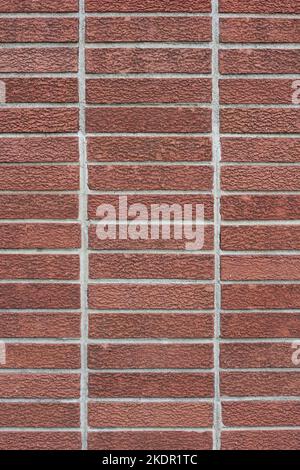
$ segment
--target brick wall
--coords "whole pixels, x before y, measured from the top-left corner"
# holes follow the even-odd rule
[[[185,2],[174,0],[0,0],[0,169],[0,449],[300,449],[300,352],[300,264],[300,102],[294,99],[299,78],[300,0],[192,0]],[[181,240],[100,240],[97,236],[98,206],[103,203],[116,205],[121,194],[132,204],[203,204],[205,209],[205,237],[203,250],[188,251]]]

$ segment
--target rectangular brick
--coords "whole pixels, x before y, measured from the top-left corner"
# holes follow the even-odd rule
[[[89,305],[91,309],[162,309],[160,308],[173,310],[182,309],[204,309],[213,308],[214,304],[214,290],[213,285],[175,284],[150,284],[146,285],[138,284],[107,284],[91,285],[89,288]]]
[[[0,449],[7,450],[74,450],[81,450],[81,432],[34,432],[30,431],[22,432],[17,431],[9,432],[4,431],[0,433]]]
[[[11,369],[18,369],[22,368],[27,369],[79,369],[81,364],[80,355],[80,345],[64,344],[6,344],[6,360],[5,364],[0,365],[0,368]]]
[[[298,66],[300,59],[300,50],[293,50],[265,49],[261,50],[253,49],[236,49],[232,50],[220,50],[220,72],[223,74],[279,74],[298,73],[299,68]]]
[[[0,219],[49,219],[76,219],[78,216],[78,195],[68,195],[60,194],[56,195],[24,194],[0,194]]]
[[[121,1],[116,2],[115,0],[102,0],[99,4],[98,0],[86,0],[86,11],[89,12],[196,12],[210,12],[211,6],[211,0],[191,0],[186,4],[183,5],[179,0],[165,0],[163,3],[159,0],[147,0],[142,3],[137,0],[126,0],[125,2]]]
[[[249,250],[300,250],[300,227],[297,225],[279,226],[271,225],[273,226],[223,226],[221,233],[221,244],[223,250],[236,250],[240,251]]]
[[[44,13],[51,12],[55,13],[64,12],[78,12],[78,0],[22,0],[22,2],[19,0],[0,0],[0,12],[9,13],[28,13],[35,12]]]
[[[136,403],[120,402],[122,403],[111,403],[89,402],[89,426],[97,428],[104,427],[115,427],[120,428],[125,427],[129,428],[150,427],[154,428],[183,427],[211,427],[213,419],[213,411],[212,404],[208,403],[195,403],[191,402],[185,403],[169,403],[165,402],[151,403],[144,402]]]
[[[285,285],[281,284],[266,285],[258,284],[241,284],[239,285],[225,285],[222,287],[223,299],[222,304],[224,309],[231,309],[235,310],[240,309],[279,309],[300,308],[300,286],[296,284]]]
[[[89,345],[88,354],[88,363],[89,369],[164,369],[198,369],[209,369],[213,367],[213,346],[209,344],[162,344],[135,344],[130,345],[124,344],[106,344]]]
[[[44,18],[0,18],[0,43],[32,43],[36,42],[40,43],[47,42],[59,43],[68,42],[78,42],[78,20],[74,18]]]
[[[222,160],[228,162],[264,162],[285,163],[300,162],[300,139],[294,138],[226,138],[228,137],[222,139]],[[238,95],[238,87],[235,91],[236,95]]]
[[[43,427],[54,428],[59,427],[70,428],[79,426],[80,418],[80,409],[78,404],[68,403],[29,403],[0,403],[0,423],[1,427],[9,427],[13,424],[14,427]]]
[[[299,447],[300,431],[295,429],[291,430],[245,431],[238,431],[222,432],[222,450],[266,450],[264,451],[273,450],[294,450]]]
[[[246,109],[233,108],[229,109],[222,109],[221,114],[221,132],[226,133],[288,133],[299,133],[300,110],[296,109],[276,109],[272,108],[266,109]]]
[[[223,280],[234,280],[238,281],[245,280],[276,280],[287,281],[300,280],[300,256],[280,256],[262,255],[256,256],[252,255],[246,256],[223,256],[221,265],[222,277]]]
[[[0,128],[0,132],[7,133],[22,132],[26,133],[37,132],[45,133],[62,132],[78,132],[79,121],[78,110],[74,108],[6,108],[0,110],[0,117],[1,123]]]
[[[89,322],[89,336],[91,339],[100,338],[192,338],[212,338],[214,333],[214,320],[212,314],[192,314],[184,313],[163,313],[159,314],[149,313],[136,313],[132,314],[118,313],[107,313],[90,315]]]
[[[292,87],[294,80],[288,79],[224,79],[220,81],[220,102],[223,104],[287,104],[292,105],[293,88]],[[262,148],[262,162],[268,152],[268,147],[273,144],[275,139],[264,139],[265,145],[268,146],[266,149]],[[254,145],[258,146],[261,143],[262,139],[258,139],[253,142],[249,139],[245,139],[245,145],[252,144],[254,151],[255,149]],[[288,139],[276,139],[280,144],[281,140],[283,144],[288,145]],[[288,158],[288,156],[283,155],[283,158]],[[251,154],[247,159],[251,160]],[[276,153],[278,154],[278,149]]]
[[[279,313],[275,312],[267,313],[260,312],[258,313],[249,314],[235,313],[231,314],[223,312],[221,326],[223,338],[296,338],[300,337],[300,314],[296,313]]]
[[[282,166],[281,167],[271,166],[227,166],[222,168],[222,174],[221,179],[222,189],[226,191],[296,191],[300,189],[300,168],[296,167]]]
[[[258,18],[223,18],[221,21],[220,30],[221,42],[226,43],[300,43],[300,19]]]
[[[88,154],[89,161],[108,162],[134,162],[132,161],[140,162],[149,161],[176,162],[191,161],[195,162],[212,161],[212,145],[210,137],[189,137],[183,136],[181,137],[91,137],[87,138]],[[1,140],[0,142],[0,150],[1,148]]]
[[[79,150],[78,139],[75,137],[29,137],[11,138],[5,138],[1,137],[0,142],[0,163],[18,163],[63,162],[74,162],[79,161]]]
[[[56,309],[60,308],[69,309],[80,308],[80,285],[71,284],[18,284],[9,283],[0,285],[0,309],[39,309],[43,308],[50,309]]]
[[[163,279],[214,279],[214,257],[211,255],[171,255],[163,254],[159,255],[155,254],[91,254],[89,259],[90,275],[91,279],[99,279],[103,278],[110,279],[118,278]],[[1,263],[0,265],[0,273],[1,271]]]
[[[127,166],[119,165],[104,166],[98,165],[89,167],[89,186],[91,190],[192,190],[201,190],[208,191],[212,189],[212,180],[213,174],[212,167],[206,166],[191,166],[185,165],[177,166],[167,165],[162,166],[152,165],[143,166],[125,165]]]
[[[80,323],[81,317],[80,313],[59,313],[55,312],[47,313],[29,313],[22,312],[18,313],[0,313],[0,329],[2,338],[80,338]]]
[[[0,80],[5,83],[6,89],[6,103],[12,103],[74,103],[78,102],[78,84],[76,78],[10,78]],[[42,143],[41,138],[40,141]]]
[[[300,402],[271,402],[251,402],[240,402],[242,403],[232,402],[227,402],[222,404],[222,413],[224,425],[228,427],[233,426],[284,426],[299,426],[300,422]]]
[[[247,396],[251,397],[260,396],[292,396],[299,397],[300,376],[299,372],[223,372],[221,379],[221,392],[223,396],[242,397]]]
[[[24,223],[20,224],[11,223],[7,224],[0,224],[0,249],[57,249],[80,248],[81,244],[81,228],[79,224],[61,224],[49,223],[45,224],[39,223]]]
[[[54,399],[79,398],[80,394],[80,376],[76,374],[53,374],[13,373],[0,373],[0,394],[1,398],[19,398],[23,399],[44,398]]]
[[[93,79],[87,80],[87,103],[94,103],[115,104],[132,103],[197,103],[201,102],[206,103],[210,102],[212,93],[211,88],[211,81],[208,79],[193,79],[147,78],[125,78],[117,79],[113,78],[111,79]]]
[[[1,166],[1,171],[2,175],[0,183],[0,190],[11,191],[61,191],[66,190],[70,191],[79,189],[79,166],[32,166],[8,165],[6,166]]]
[[[295,368],[295,364],[293,364],[292,358],[294,351],[292,347],[292,343],[257,343],[253,344],[245,343],[240,343],[236,344],[221,344],[221,368],[240,369],[265,368]]]
[[[213,374],[207,373],[91,373],[89,377],[89,398],[106,397],[112,398],[115,397],[147,397],[158,398],[171,397],[178,398],[213,397],[214,380]]]
[[[47,255],[39,254],[35,255],[19,254],[0,254],[0,279],[50,279],[73,280],[79,279],[79,256],[75,255]]]
[[[298,195],[252,196],[248,196],[223,196],[222,201],[222,215],[224,220],[298,220],[300,216],[300,198]]]
[[[211,51],[208,49],[201,49],[181,48],[177,49],[173,48],[154,48],[142,49],[134,48],[121,48],[87,49],[86,54],[86,69],[87,73],[179,73],[211,73]],[[295,62],[295,74],[298,68]]]
[[[0,50],[0,72],[8,73],[10,72],[14,73],[18,72],[22,73],[67,72],[77,72],[78,68],[78,50],[74,48],[70,48],[66,47],[62,48],[43,48],[25,47],[27,48],[4,49]]]
[[[212,434],[209,432],[161,431],[127,431],[125,432],[95,432],[89,433],[89,441],[88,446],[89,450],[148,450],[188,450],[192,448],[198,450],[212,450]]]
[[[188,107],[169,108],[165,107],[149,107],[145,108],[135,107],[120,107],[116,108],[104,107],[99,108],[88,108],[86,112],[87,126],[87,132],[108,132],[124,132],[133,133],[138,132],[145,133],[149,132],[166,133],[199,133],[211,132],[211,112],[208,108]],[[296,118],[297,114],[293,111],[290,116],[290,127],[292,132],[292,118]]]
[[[220,12],[227,13],[300,13],[300,4],[299,0],[263,0],[220,0]]]
[[[92,17],[87,19],[86,41],[93,43],[100,42],[104,43],[109,42],[188,42],[207,42],[211,41],[211,19],[207,17],[158,17],[125,17],[115,18],[111,17],[107,18],[99,17],[101,18]]]

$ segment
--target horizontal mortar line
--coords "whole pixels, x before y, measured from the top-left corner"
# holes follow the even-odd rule
[[[211,137],[211,133],[194,133],[184,132],[180,133],[164,132],[166,133],[158,132],[131,132],[133,133],[127,132],[88,132],[85,137],[98,137],[96,136],[103,137]],[[299,135],[300,138],[300,134]]]
[[[74,12],[53,12],[49,13],[43,12],[21,12],[13,13],[7,12],[9,13],[1,13],[0,16],[1,19],[20,18],[25,19],[38,18],[36,19],[43,18],[50,18],[55,19],[74,18],[78,18],[78,13]]]
[[[74,73],[70,72],[19,72],[1,72],[0,74],[0,78],[10,79],[13,78],[23,79],[40,78],[38,79],[47,78],[59,78],[63,79],[70,78],[76,79],[78,74],[75,71]]]
[[[78,404],[80,401],[80,399],[69,399],[59,398],[55,399],[39,398],[8,398],[0,398],[0,405],[3,404],[15,404],[13,403],[20,404],[53,404],[66,403],[70,404],[73,403]]]
[[[86,18],[92,17],[107,18],[115,18],[122,17],[126,18],[137,17],[152,17],[156,18],[165,17],[176,17],[174,18],[181,17],[211,17],[211,13],[205,12],[201,13],[201,12],[190,13],[186,12],[178,12],[180,13],[173,12],[169,13],[161,12],[157,11],[157,12],[128,12],[124,13],[120,12],[112,12],[102,13],[98,12],[92,13],[86,13]]]
[[[239,312],[243,314],[245,313],[254,314],[259,314],[264,313],[262,314],[273,313],[288,313],[295,314],[300,313],[300,309],[290,308],[292,309],[251,309],[247,310],[243,309],[239,309],[238,312],[235,310],[226,309],[226,311],[221,312],[224,313],[239,313]]]
[[[180,166],[202,166],[214,168],[211,161],[196,161],[198,162],[192,161],[159,161],[155,160],[151,161],[125,161],[127,162],[121,161],[116,160],[114,161],[98,161],[96,162],[92,161],[88,161],[88,166],[109,166],[107,167],[116,166],[133,166],[131,165],[138,166],[169,166],[173,167]],[[209,193],[209,191],[204,191],[198,190],[200,191],[191,191],[195,193],[204,192]],[[156,191],[164,192],[169,190],[158,190]],[[184,191],[180,190],[184,192],[189,192],[189,190]],[[300,167],[300,162],[299,165]]]
[[[270,20],[278,18],[285,19],[299,19],[300,15],[296,13],[292,14],[288,13],[255,13],[257,14],[251,13],[219,13],[220,18],[249,18],[247,19],[255,18],[268,19]]]
[[[89,280],[89,285],[99,286],[103,284],[108,284],[117,285],[122,284],[145,285],[159,285],[157,284],[164,285],[168,284],[181,285],[190,285],[188,284],[197,285],[213,285],[213,279],[209,280],[200,280],[178,279],[169,279],[165,278],[161,279],[150,278],[140,279],[127,279],[121,278],[107,279],[101,278],[103,279],[95,279]],[[72,281],[64,281],[67,283],[72,283]],[[78,281],[74,281],[75,284]]]
[[[59,249],[37,248],[30,248],[26,249],[22,248],[17,248],[13,249],[9,248],[1,248],[0,251],[0,255],[3,254],[8,255],[19,254],[17,255],[24,254],[33,254],[43,256],[48,254],[51,255],[78,255],[80,251],[80,248],[76,249],[72,249],[71,247],[70,249],[64,248]]]
[[[220,43],[220,46],[219,51],[226,50],[245,49],[266,50],[270,49],[277,50],[299,50],[300,48],[300,44],[298,43],[276,43],[272,42],[268,43],[261,43],[257,42],[253,43],[248,43],[244,42],[246,43]]]
[[[212,78],[211,73],[192,73],[188,72],[186,73],[172,73],[168,72],[162,73],[152,72],[154,73],[123,73],[117,72],[119,73],[86,73],[86,77],[87,81],[92,79],[96,80],[100,78],[101,79],[111,79],[111,80],[124,78],[125,79],[140,79],[144,78],[155,79],[163,79],[184,78],[182,79],[201,78],[207,79]]]
[[[81,370],[80,368],[76,369],[58,369],[50,368],[52,369],[42,368],[35,369],[31,368],[3,368],[1,369],[0,370],[0,376],[1,378],[1,374],[25,374],[40,375],[38,374],[61,375],[67,374],[75,375],[79,375]]]
[[[279,367],[275,368],[269,367],[271,368],[264,367],[266,368],[227,368],[229,369],[224,368],[220,368],[221,373],[222,372],[237,373],[243,372],[241,373],[260,373],[258,372],[265,373],[285,373],[289,372],[290,373],[300,373],[300,367],[296,368],[297,367],[291,368],[282,368],[284,367],[280,368]],[[291,347],[291,352],[292,354],[293,350]]]
[[[74,49],[78,48],[78,45],[76,41],[72,42],[61,42],[57,43],[53,42],[17,42],[5,43],[1,43],[1,49],[34,49],[45,48],[49,49],[62,48],[70,48]]]
[[[202,250],[204,251],[199,250],[175,249],[177,248],[166,250],[153,249],[141,250],[143,249],[129,250],[125,248],[120,250],[112,249],[89,249],[89,253],[102,253],[111,255],[112,254],[147,254],[152,255],[159,254],[157,255],[168,254],[172,255],[183,254],[191,254],[198,255],[202,254],[209,255],[213,255],[215,251],[211,250]]]
[[[212,43],[208,41],[198,42],[187,42],[176,41],[162,42],[164,41],[150,42],[152,41],[147,42],[143,41],[139,42],[108,42],[94,42],[86,43],[86,50],[91,49],[110,49],[121,48],[144,49],[163,49],[167,48],[172,49],[210,49],[212,44]]]
[[[162,344],[169,345],[181,343],[184,344],[213,344],[214,338],[178,338],[180,339],[172,338],[147,338],[149,339],[143,338],[144,339],[138,338],[108,338],[106,339],[88,339],[88,343],[91,345],[112,344],[138,344],[142,345],[149,344],[156,344],[160,345]]]
[[[73,132],[60,133],[54,132],[18,132],[13,132],[11,133],[0,133],[0,140],[1,142],[1,138],[18,138],[25,137],[23,138],[40,137],[78,137],[78,134]]]
[[[261,396],[258,396],[254,397],[222,397],[222,401],[227,402],[246,402],[244,401],[253,402],[261,401],[264,402],[271,402],[275,401],[280,402],[285,402],[289,401],[300,402],[300,397],[271,397]]]
[[[20,309],[16,309],[19,310],[19,313],[34,313],[32,314],[41,313],[56,313],[60,314],[65,313],[79,313],[82,311],[79,309],[75,309],[77,308],[71,309],[60,308],[58,309],[49,309],[43,308],[36,310],[38,309],[36,309],[25,308],[21,310]],[[5,308],[7,309],[0,309],[0,313],[17,313],[15,309]]]
[[[105,195],[110,195],[129,196],[136,195],[140,196],[145,195],[165,195],[163,196],[170,195],[211,195],[212,193],[211,191],[207,191],[175,190],[122,190],[124,191],[117,190],[105,191],[101,190],[95,191],[97,190],[90,190],[88,195],[99,195],[97,196]],[[107,166],[119,166],[120,162],[107,162]],[[203,166],[211,166],[211,162],[203,162]],[[180,163],[180,165],[189,165],[189,161],[184,163]],[[130,162],[129,165],[136,165],[136,162]],[[166,161],[164,165],[160,166],[170,166]],[[147,162],[147,164],[152,166],[152,162]],[[98,166],[96,165],[90,165],[93,166]],[[102,164],[100,162],[100,167]]]
[[[91,374],[96,374],[100,373],[107,374],[107,373],[111,374],[115,374],[123,373],[127,374],[136,373],[146,374],[151,373],[209,373],[213,372],[213,368],[175,368],[177,367],[171,368],[150,368],[145,367],[141,368],[117,368],[111,369],[107,368],[99,369],[95,368],[95,369],[88,368],[88,372]]]
[[[7,219],[3,218],[5,219],[0,219],[0,224],[16,224],[14,223],[23,224],[33,223],[42,224],[78,224],[79,220],[75,218],[76,219],[24,219],[26,218],[20,219]],[[1,192],[0,195],[1,197]]]
[[[119,397],[121,398],[89,398],[89,403],[133,403],[137,404],[152,403],[171,403],[175,404],[184,403],[204,403],[208,404],[213,403],[213,398],[155,398],[125,398]]]
[[[263,162],[265,161],[257,162],[250,162],[252,161],[244,162],[236,162],[232,161],[234,162],[221,162],[222,167],[239,167],[237,166],[246,167],[254,167],[267,166],[272,168],[275,167],[288,167],[286,166],[293,167],[299,167],[300,165],[300,161],[290,162],[282,162],[284,161],[276,162],[277,161],[271,162]]]
[[[290,134],[284,133],[268,133],[270,134],[264,133],[259,133],[255,132],[257,133],[221,133],[221,138],[224,137],[243,138],[243,137],[248,138],[268,138],[272,139],[277,137],[284,138],[300,138],[300,133],[288,133]]]
[[[36,195],[77,195],[80,193],[77,191],[66,191],[62,190],[58,191],[40,191],[32,190],[34,191],[28,190],[29,191],[23,190],[6,190],[2,191],[1,189],[0,194],[1,195],[22,195],[20,194],[29,195],[29,194]],[[24,165],[20,164],[22,165],[12,165],[13,167],[17,166],[20,167],[20,171]],[[3,166],[0,165],[0,172],[2,168],[3,170]],[[34,166],[35,167],[34,163],[33,165],[27,165],[30,167]]]
[[[72,108],[76,109],[80,106],[77,102],[69,103],[57,103],[41,102],[37,103],[31,102],[8,102],[6,103],[1,103],[0,105],[0,109],[5,109],[9,108],[16,109],[39,108],[44,110],[48,108]]]
[[[13,278],[9,279],[0,279],[0,283],[1,285],[10,284],[48,284],[55,285],[59,284],[68,285],[80,285],[80,281],[79,280],[75,280],[53,279],[29,279],[23,278],[25,279],[18,279]]]
[[[300,285],[300,280],[221,280],[221,283],[224,285],[275,285]]]
[[[75,167],[79,167],[80,165],[79,161],[57,161],[59,162],[51,161],[50,162],[44,161],[39,161],[35,162],[33,161],[29,162],[25,161],[26,162],[18,161],[13,162],[11,161],[0,161],[0,168],[3,167],[27,167],[25,166],[33,167],[31,166],[38,167],[50,167],[63,166],[68,167],[72,166]],[[77,192],[73,190],[72,191],[66,190],[60,189],[62,190],[57,190],[57,192]],[[45,193],[48,192],[50,193],[54,191],[48,190],[44,191],[35,191],[37,192],[41,192]],[[25,191],[23,192],[27,192],[29,191]],[[1,143],[1,138],[0,141]]]
[[[76,428],[77,427],[25,427],[27,426],[21,427],[2,427],[4,426],[0,427],[0,433],[3,432],[38,432],[36,433],[45,432],[78,432],[80,431],[80,427]]]
[[[191,103],[193,102],[187,103],[165,103],[161,102],[145,103],[137,102],[135,103],[103,103],[105,104],[97,103],[94,104],[90,103],[87,104],[86,109],[113,108],[111,109],[120,108],[158,108],[156,107],[163,108],[181,108],[185,107],[192,108],[210,108],[212,103]]]
[[[74,338],[70,337],[66,338],[60,337],[62,338],[32,338],[24,337],[20,338],[16,337],[12,338],[1,337],[1,334],[0,336],[0,340],[5,343],[8,344],[40,344],[55,345],[62,344],[60,345],[71,344],[80,344],[80,338]]]
[[[240,338],[242,337],[236,338],[226,338],[221,336],[218,341],[222,344],[242,344],[246,343],[251,344],[274,344],[272,343],[281,344],[290,344],[294,343],[294,339],[298,340],[296,339],[298,338]],[[272,320],[272,317],[270,317],[270,320]]]
[[[257,72],[259,73],[252,73],[230,74],[220,74],[220,80],[242,79],[262,79],[273,80],[290,78],[293,79],[298,79],[300,78],[300,74],[298,73],[261,73]]]
[[[258,221],[253,220],[249,221],[250,220],[245,220],[229,221],[223,220],[222,223],[223,226],[247,226],[252,227],[257,225],[260,226],[287,226],[300,225],[300,220],[269,220],[271,221],[265,220],[256,220]]]
[[[273,426],[244,426],[238,427],[234,426],[230,427],[224,427],[222,428],[223,432],[236,431],[250,431],[248,432],[255,431],[296,431],[294,430],[300,431],[300,426],[292,426],[294,425],[288,426],[278,426],[277,424]]]
[[[279,191],[281,190],[275,191],[267,191],[269,190],[263,191],[259,190],[255,191],[251,190],[253,191],[243,190],[245,191],[221,191],[221,196],[239,195],[242,196],[267,196],[274,195],[283,196],[290,195],[288,196],[296,195],[300,195],[300,191]]]
[[[211,309],[195,310],[188,309],[184,310],[172,310],[170,313],[170,310],[166,309],[150,309],[152,310],[146,309],[133,310],[131,309],[117,309],[119,310],[113,309],[106,309],[105,311],[101,310],[93,309],[92,311],[90,308],[89,314],[93,315],[94,314],[112,314],[110,313],[119,314],[159,314],[163,313],[188,314],[200,314],[198,315],[207,314],[213,314],[214,310]]]
[[[149,432],[179,431],[184,432],[184,431],[189,432],[197,432],[202,433],[207,432],[211,432],[213,428],[205,427],[175,427],[177,426],[171,427],[133,427],[93,427],[95,428],[88,427],[88,433],[107,432],[126,432],[130,431]]]
[[[221,254],[224,256],[237,256],[239,257],[248,256],[250,255],[248,254],[260,256],[258,255],[264,256],[266,255],[279,256],[283,255],[288,256],[293,256],[299,254],[300,250],[250,250],[244,249],[246,250],[241,251],[221,250]]]
[[[273,109],[295,109],[299,108],[299,104],[292,104],[292,102],[289,104],[254,104],[250,103],[244,104],[222,104],[220,105],[220,109],[266,109],[264,110]]]

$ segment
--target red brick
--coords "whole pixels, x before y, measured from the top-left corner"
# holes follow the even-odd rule
[[[11,13],[15,12],[18,13],[22,13],[39,12],[43,13],[50,12],[56,13],[63,12],[78,12],[78,0],[22,0],[22,2],[19,0],[0,0],[0,12]]]
[[[32,43],[36,42],[40,43],[47,42],[59,43],[64,42],[78,42],[78,20],[74,18],[58,18],[0,18],[0,43]]]
[[[222,201],[222,215],[224,220],[298,220],[300,216],[300,198],[298,195],[252,196],[248,196],[223,196]]]
[[[236,250],[240,251],[249,250],[300,250],[300,228],[298,225],[278,226],[271,225],[273,226],[223,226],[221,233],[221,242],[223,250]]]
[[[86,54],[86,69],[87,73],[181,73],[211,73],[211,51],[208,49],[187,49],[181,48],[177,49],[173,48],[156,49],[152,48],[145,49],[133,48],[107,48],[103,49],[87,49]],[[295,73],[299,70],[295,60],[294,69]]]
[[[58,162],[75,162],[79,160],[79,156],[78,139],[74,137],[29,137],[23,138],[0,138],[0,163],[18,163],[25,162],[23,163]]]
[[[299,396],[300,374],[296,372],[223,372],[221,380],[221,391],[223,396],[234,396],[238,397],[243,396]]]
[[[227,13],[300,13],[300,4],[299,0],[263,0],[220,0],[220,12]]]
[[[241,138],[222,138],[222,160],[229,162],[265,162],[286,163],[299,162],[300,160],[300,139],[286,138]],[[238,97],[238,87],[234,92]]]
[[[9,373],[11,374],[1,373],[0,376],[0,396],[3,398],[52,398],[54,399],[79,398],[80,394],[80,376],[73,374],[35,374],[29,373],[30,374]]]
[[[64,79],[66,78],[11,78],[9,79],[0,80],[6,84],[6,102],[9,103],[69,103],[73,103],[78,101],[78,90],[77,79],[70,78]],[[49,139],[39,139],[38,143],[42,144],[43,140],[49,143]],[[59,140],[63,145],[63,138]],[[70,150],[68,152],[70,155]]]
[[[159,255],[155,254],[91,254],[89,262],[90,270],[90,278],[94,279],[101,278],[111,279],[116,278],[166,279],[214,279],[214,257],[211,255],[169,255],[163,254]]]
[[[213,347],[209,344],[158,344],[135,344],[130,345],[124,344],[105,344],[93,345],[89,345],[88,360],[89,369],[161,369],[180,369],[184,368],[189,369],[209,369],[213,367]]]
[[[17,194],[10,195],[0,194],[0,218],[4,219],[76,219],[78,216],[78,195],[67,195],[59,194],[55,195]]]
[[[192,448],[198,450],[212,450],[212,434],[209,432],[161,431],[124,431],[122,432],[113,432],[89,433],[89,442],[88,446],[89,450],[176,450],[188,450]]]
[[[91,43],[102,42],[171,42],[175,41],[180,42],[209,42],[211,39],[211,19],[207,17],[160,17],[144,17],[94,18],[87,18],[87,25],[86,40]]]
[[[123,314],[125,313],[107,313],[90,315],[89,322],[89,337],[92,338],[187,338],[212,338],[214,333],[214,319],[212,314],[190,314],[184,313],[163,313],[159,314],[145,313]]]
[[[190,132],[201,133],[210,132],[211,128],[211,111],[207,108],[174,107],[170,108],[158,107],[149,107],[145,108],[135,107],[122,107],[116,108],[102,107],[100,108],[88,108],[86,113],[87,125],[87,132],[140,132],[183,133]],[[290,126],[292,127],[292,111],[290,117]],[[294,118],[298,117],[294,110]]]
[[[300,58],[300,51],[296,50],[262,49],[264,50],[250,49],[237,49],[233,50],[220,50],[220,70],[222,74],[245,74],[249,73],[256,74],[279,74],[298,73],[299,68],[298,66]]]
[[[59,427],[68,428],[79,427],[80,419],[80,409],[79,404],[67,403],[24,403],[0,403],[0,423],[1,427],[25,427],[29,427],[33,428],[40,427],[54,428]]]
[[[0,329],[2,338],[80,338],[80,313],[37,313],[28,313],[23,312],[19,313],[0,313]]]
[[[300,256],[269,256],[265,255],[257,256],[222,256],[222,279],[225,280],[285,280],[289,281],[296,280],[300,280]]]
[[[243,109],[233,108],[231,109],[223,109],[221,112],[221,132],[226,133],[298,133],[300,129],[300,110],[296,109],[276,109],[272,108],[266,109]]]
[[[178,0],[165,0],[163,3],[159,0],[147,0],[142,2],[142,3],[137,0],[116,1],[114,0],[102,0],[100,4],[98,0],[86,0],[86,11],[89,12],[210,12],[211,8],[211,0],[189,0],[188,4],[183,4]]]
[[[5,450],[77,450],[81,450],[81,436],[80,432],[28,432],[30,431],[22,432],[8,432],[2,431],[0,434],[0,449]]]
[[[116,103],[188,103],[211,102],[211,81],[208,79],[168,79],[147,78],[143,79],[131,78],[121,79],[95,79],[87,80],[87,103],[103,103],[107,104]]]
[[[56,284],[18,284],[8,283],[0,285],[0,309],[38,309],[42,308],[51,309],[63,308],[65,309],[80,308],[80,285]]]
[[[78,68],[78,51],[74,48],[36,48],[32,47],[30,48],[1,49],[0,54],[0,72],[8,73],[11,72],[35,73],[52,72],[77,72]]]
[[[296,191],[300,189],[300,168],[285,166],[278,167],[262,166],[245,166],[241,167],[231,166],[222,167],[222,175],[221,179],[222,189],[226,191]]]
[[[299,449],[300,431],[296,430],[291,430],[257,431],[240,431],[222,432],[222,450],[294,450]]]
[[[176,398],[213,397],[214,380],[213,375],[209,373],[113,373],[91,373],[89,377],[89,394],[90,398],[105,397],[113,398],[114,397],[150,397],[157,398],[172,397]]]
[[[257,343],[253,344],[245,343],[240,343],[236,344],[221,344],[221,368],[239,369],[266,368],[294,368],[295,366],[292,361],[293,349],[291,343]]]
[[[60,344],[6,344],[6,362],[0,366],[0,368],[11,369],[18,369],[22,368],[27,369],[76,369],[80,368],[80,345]]]
[[[300,308],[300,286],[297,284],[284,285],[276,284],[272,285],[252,284],[242,284],[238,285],[224,285],[222,289],[223,295],[223,309],[272,309],[279,309]]]
[[[79,168],[76,166],[26,166],[15,165],[15,166],[8,165],[10,166],[2,166],[2,175],[0,183],[0,190],[13,191],[57,191],[68,190],[70,191],[79,189]]]
[[[115,250],[120,249],[127,250],[131,249],[138,250],[143,250],[147,249],[152,250],[185,250],[187,241],[185,237],[180,240],[176,240],[174,237],[174,231],[172,227],[169,240],[164,240],[160,238],[159,240],[151,240],[151,227],[148,228],[148,240],[118,240],[120,239],[112,240],[109,239],[105,240],[100,240],[97,235],[97,224],[90,226],[89,231],[89,242],[90,248],[95,249]],[[204,230],[204,244],[202,248],[204,250],[214,250],[214,229],[213,225],[205,225]],[[0,235],[1,233],[1,225],[0,227]]]
[[[212,179],[213,173],[211,167],[181,165],[183,166],[174,166],[170,165],[166,166],[146,165],[148,166],[118,165],[104,166],[98,165],[89,167],[89,186],[91,190],[160,190],[202,190],[207,191],[212,189]]]
[[[214,290],[213,285],[175,284],[150,284],[146,285],[140,284],[107,284],[91,285],[89,288],[89,306],[93,309],[159,309],[161,308],[173,310],[178,309],[204,309],[213,308],[214,302]]]
[[[123,402],[121,403],[101,403],[89,402],[89,423],[90,427],[100,428],[115,427],[120,428],[125,427],[129,428],[138,427],[166,428],[171,427],[211,427],[213,420],[213,411],[212,404],[208,403],[195,403],[191,402],[185,403],[169,403],[165,402],[151,403],[144,402],[134,403]]]
[[[292,104],[292,100],[293,88],[292,89],[293,80],[287,79],[225,79],[220,81],[220,102],[224,104]],[[247,139],[241,142],[233,138],[233,144],[239,145],[243,151],[242,145],[244,142],[244,146],[249,145],[254,152],[263,141],[267,148],[261,147],[262,153],[260,156],[262,162],[267,154],[271,144],[274,146],[275,139]],[[276,139],[278,143],[282,142],[285,146],[289,144],[289,139]],[[283,161],[287,158],[292,158],[287,155],[283,155]],[[230,144],[229,139],[226,139],[225,143]],[[290,139],[290,144],[296,142]],[[251,162],[251,154],[248,158]],[[230,157],[235,158],[235,154]],[[223,146],[224,146],[224,139],[223,140]]]
[[[151,204],[168,204],[170,205],[177,204],[183,205],[186,204],[192,204],[194,209],[193,217],[195,214],[195,204],[204,204],[204,210],[205,220],[213,220],[213,199],[211,195],[171,195],[167,194],[153,195],[145,195],[141,194],[137,195],[128,195],[128,206],[137,203],[143,204],[147,207],[148,211],[151,211]],[[119,197],[114,195],[91,195],[89,199],[89,219],[99,219],[96,214],[98,206],[102,204],[111,204],[116,208],[116,212],[119,213]],[[173,214],[170,220],[174,219]]]
[[[226,43],[296,43],[300,42],[300,20],[296,19],[260,18],[223,18],[221,21],[221,42]]]
[[[81,228],[79,224],[57,224],[53,223],[43,224],[30,224],[26,223],[20,224],[11,223],[9,224],[0,224],[0,249],[57,249],[80,248],[81,242]]]
[[[248,402],[239,403],[235,402],[231,402],[223,403],[222,408],[222,413],[224,425],[228,427],[233,426],[300,426],[300,403],[298,402],[257,402]]]
[[[296,338],[300,337],[300,314],[296,313],[275,313],[277,312],[266,313],[258,312],[260,313],[247,314],[237,313],[231,314],[223,312],[221,326],[223,338]]]
[[[75,255],[44,255],[40,254],[36,255],[10,254],[0,254],[0,278],[5,279],[51,279],[74,280],[79,279],[79,256]]]
[[[45,133],[46,132],[77,132],[79,123],[78,114],[78,110],[75,108],[31,108],[5,108],[0,110],[0,121],[1,119],[0,131],[4,133],[25,132],[23,133],[38,132]]]
[[[207,137],[187,137],[183,136],[181,137],[90,137],[87,139],[88,145],[88,158],[90,161],[115,162],[119,161],[130,162],[136,161],[139,162],[150,161],[176,162],[191,161],[195,162],[208,161],[212,161],[212,148],[211,139]]]

